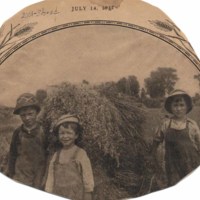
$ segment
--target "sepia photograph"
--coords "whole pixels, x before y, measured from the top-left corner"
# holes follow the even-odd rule
[[[1,45],[0,52],[1,65],[0,82],[0,171],[7,176],[15,181],[40,190],[73,200],[113,200],[139,197],[175,185],[199,166],[200,162],[200,83],[199,60],[189,42],[185,39],[177,26],[170,20],[151,19],[146,22],[151,29],[147,30],[143,27],[105,20],[78,22],[55,27],[43,35],[32,37],[30,41],[22,44],[24,38],[36,30],[39,22],[34,21],[21,25],[11,24],[10,28],[0,38]],[[15,51],[11,51],[17,44],[22,45]]]

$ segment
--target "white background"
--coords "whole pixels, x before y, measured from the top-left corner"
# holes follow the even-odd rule
[[[145,0],[149,3],[158,7],[166,13],[176,24],[185,34],[195,50],[200,59],[200,29],[199,25],[200,13],[200,4],[198,0]],[[190,199],[195,200],[200,200],[200,167],[197,170],[174,187],[138,198],[138,200],[162,200],[177,199],[186,200]],[[19,200],[33,200],[37,199],[44,200],[60,200],[64,198],[62,198],[48,194],[32,188],[18,184],[4,176],[5,175],[0,174],[0,200],[8,200],[12,199]],[[13,15],[21,9],[29,5],[40,1],[38,0],[7,0],[1,1],[0,8],[0,25],[7,19]]]

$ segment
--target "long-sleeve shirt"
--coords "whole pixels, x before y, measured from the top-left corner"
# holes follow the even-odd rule
[[[46,162],[46,138],[43,129],[40,124],[36,124],[38,125],[33,129],[29,131],[25,129],[23,125],[16,129],[14,132],[11,143],[10,147],[9,158],[8,175],[15,180],[30,186],[36,187],[41,189],[42,185],[42,179],[44,175]]]
[[[91,163],[88,157],[86,151],[81,148],[80,148],[75,145],[71,148],[66,150],[64,149],[62,149],[60,155],[59,162],[64,164],[69,162],[70,158],[74,155],[75,151],[77,151],[77,147],[79,149],[75,159],[77,160],[75,161],[79,164],[82,175],[83,181],[84,192],[92,192],[94,188],[93,172],[92,171]],[[56,159],[57,155],[57,151],[53,156],[51,160],[49,165],[47,178],[46,182],[45,191],[52,193],[54,184],[54,163]]]
[[[166,135],[166,131],[170,125],[172,129],[173,128],[179,130],[184,129],[186,127],[186,123],[188,123],[188,131],[190,139],[192,142],[195,148],[200,152],[200,130],[196,122],[193,120],[187,117],[185,123],[179,124],[177,124],[175,120],[168,118],[166,118],[158,129],[155,137],[154,140],[155,141],[160,143],[164,141]],[[171,123],[171,125],[169,124]]]

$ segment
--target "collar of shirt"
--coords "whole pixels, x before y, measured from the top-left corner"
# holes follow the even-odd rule
[[[187,123],[191,122],[189,118],[188,120],[187,116],[185,119],[181,121],[171,118],[171,127],[176,129],[179,130],[185,129],[187,127]]]
[[[28,129],[23,125],[22,124],[21,129],[24,133],[27,133],[25,134],[32,137],[35,136],[37,131],[38,131],[40,126],[38,122],[32,129]]]

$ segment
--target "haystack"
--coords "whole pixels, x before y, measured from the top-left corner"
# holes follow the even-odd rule
[[[56,119],[63,114],[70,113],[78,114],[84,130],[83,139],[80,145],[86,150],[91,161],[94,173],[95,183],[95,199],[97,200],[106,199],[111,200],[136,196],[139,194],[146,193],[146,190],[141,191],[144,178],[152,175],[151,168],[145,160],[145,156],[148,156],[148,148],[142,137],[141,137],[142,125],[145,119],[145,112],[133,104],[135,102],[128,98],[119,97],[108,97],[89,85],[74,85],[67,83],[63,83],[59,85],[50,87],[47,98],[45,102],[44,115],[44,123],[47,133],[52,135],[52,126]],[[148,183],[146,187],[148,188]]]

